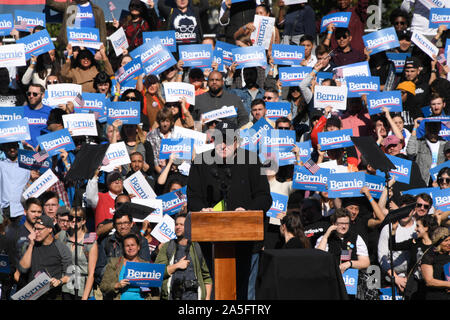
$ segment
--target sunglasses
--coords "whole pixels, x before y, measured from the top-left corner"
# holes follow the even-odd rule
[[[47,83],[48,85],[53,84],[58,84],[58,80],[54,80],[52,81],[48,80]]]
[[[446,184],[450,184],[450,178],[438,178],[437,180],[438,184],[441,184],[445,182]]]
[[[80,222],[84,219],[82,217],[76,216],[78,217],[73,216],[69,216],[69,221],[71,222],[75,220],[76,218],[76,222]]]
[[[263,98],[267,100],[271,100],[274,98],[269,96],[264,96]]]
[[[33,97],[37,97],[40,93],[34,92],[27,92],[27,94],[26,92],[27,96],[31,96],[32,94]]]
[[[430,205],[426,204],[416,203],[416,208],[424,207],[422,208],[426,209],[429,209],[430,207]]]
[[[138,101],[138,98],[134,96],[126,96],[125,99],[125,101]]]
[[[348,38],[348,35],[345,34],[345,35],[336,36],[336,38],[337,40],[344,39],[344,40]]]
[[[276,129],[283,130],[290,130],[290,127],[279,127]]]

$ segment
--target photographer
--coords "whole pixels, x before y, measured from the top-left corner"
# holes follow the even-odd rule
[[[165,300],[210,300],[212,288],[212,280],[201,251],[199,244],[195,242],[191,242],[184,238],[184,226],[186,214],[179,214],[175,219],[175,233],[178,238],[165,243],[161,248],[156,259],[155,263],[167,265],[164,276],[161,299]]]

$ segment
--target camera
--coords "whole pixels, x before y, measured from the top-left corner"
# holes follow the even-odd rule
[[[189,291],[197,291],[198,287],[198,281],[196,280],[184,280],[184,278],[182,279],[174,279],[172,286],[172,296],[174,300],[181,300],[184,292]]]

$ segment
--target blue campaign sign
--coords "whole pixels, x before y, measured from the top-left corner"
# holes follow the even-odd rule
[[[101,41],[100,38],[99,29],[97,28],[90,28],[86,27],[80,28],[71,27],[67,27],[67,38],[69,43],[71,42],[75,42],[96,43]]]
[[[327,183],[328,191],[328,198],[359,197],[365,196],[359,192],[365,184],[365,173],[361,172],[352,172],[350,173],[338,173],[330,174],[328,178],[328,185]]]
[[[117,82],[121,84],[126,82],[139,76],[143,74],[142,64],[141,59],[142,58],[138,57],[129,62],[117,71],[115,77]]]
[[[10,267],[9,258],[7,254],[0,254],[0,273],[9,274],[10,272]]]
[[[281,44],[272,44],[272,57],[274,61],[274,64],[281,65],[300,65],[305,56],[305,47],[301,46]]]
[[[327,182],[330,175],[330,169],[320,168],[314,175],[303,166],[296,165],[294,168],[293,183],[292,187],[295,189],[315,191],[327,191]]]
[[[311,154],[313,150],[311,142],[311,140],[307,140],[309,141],[299,142],[297,142],[296,145],[299,149],[299,151],[300,161],[305,162],[310,158],[311,158]]]
[[[363,36],[363,41],[367,49],[373,51],[369,54],[371,55],[394,48],[398,47],[400,45],[398,39],[396,32],[394,27],[390,27],[374,32],[368,34]]]
[[[18,43],[24,43],[25,47],[26,58],[27,60],[31,58],[31,56],[38,56],[51,50],[55,49],[54,45],[47,30],[42,30],[32,34],[16,41]]]
[[[430,106],[424,106],[426,107],[421,107],[421,110],[424,116],[426,117],[430,117],[432,113],[431,110]]]
[[[265,158],[271,158],[273,157],[276,161],[279,167],[295,164],[296,164],[296,157],[294,153],[292,152],[287,152],[273,151],[275,152],[271,153],[265,155],[262,153],[259,154],[262,159],[261,162],[265,162]]]
[[[392,289],[391,287],[387,287],[385,288],[381,288],[379,289],[380,293],[380,300],[385,300],[383,301],[392,300]],[[395,300],[397,301],[404,300],[403,296],[398,294],[397,288],[394,288]]]
[[[450,160],[447,161],[438,165],[433,168],[430,169],[430,171],[431,177],[433,181],[436,181],[437,177],[438,174],[440,170],[446,167],[450,168]]]
[[[4,121],[0,121],[0,144],[3,143],[21,141],[25,141],[31,139],[30,135],[30,131],[27,119],[16,119],[18,120]]]
[[[274,218],[276,218],[279,213],[281,213],[286,212],[287,208],[288,196],[282,194],[271,192],[272,201],[272,205],[270,209],[266,212],[266,216]]]
[[[356,295],[357,293],[358,275],[359,271],[360,270],[351,268],[349,269],[348,269],[342,274],[347,293],[347,294],[352,295]]]
[[[106,99],[105,95],[101,93],[97,93],[83,92],[82,94],[82,98],[84,101],[84,107],[75,106],[74,109],[75,113],[98,113],[99,116],[97,120],[101,123],[107,122],[106,111]]]
[[[346,28],[348,27],[350,20],[351,16],[351,12],[337,12],[325,16],[322,18],[320,30],[321,33],[325,31],[328,25],[334,23],[335,27]]]
[[[236,48],[240,48],[236,45],[235,45],[220,41],[216,41],[216,44],[215,49],[221,51],[222,51],[223,57],[223,64],[227,66],[231,66],[233,62],[233,54],[232,50]]]
[[[162,138],[159,153],[159,159],[168,159],[172,153],[176,154],[178,159],[188,160],[192,160],[192,154],[193,150],[194,140],[189,138],[179,138],[175,139],[169,138]]]
[[[293,86],[299,86],[301,81],[310,73],[311,73],[312,69],[311,67],[282,67],[280,68],[279,69],[279,79],[281,82],[282,86],[286,87]]]
[[[443,267],[444,268],[444,272],[446,279],[446,281],[450,281],[450,263],[446,263]]]
[[[22,119],[24,114],[24,107],[22,106],[16,106],[14,107],[0,107],[0,121],[10,121],[15,120]]]
[[[356,77],[346,77],[346,81],[348,89],[348,98],[359,97],[364,94],[369,94],[379,92],[380,88],[380,81],[379,77],[375,76],[371,76],[365,77],[358,76]]]
[[[161,199],[162,201],[163,212],[164,214],[173,215],[177,213],[181,210],[182,206],[187,203],[186,192],[187,187],[185,185],[183,188],[175,190],[175,191],[158,196],[156,199]]]
[[[146,288],[157,287],[161,287],[162,285],[165,268],[166,264],[157,264],[142,262],[135,262],[127,261],[125,265],[124,274],[124,279],[128,279],[131,287],[142,287]]]
[[[36,152],[29,150],[23,149],[19,149],[18,152],[18,161],[19,167],[29,170],[38,170],[42,173],[41,174],[48,170],[47,169],[51,168],[52,164],[51,158],[48,158],[41,162],[37,162],[34,158],[33,156]]]
[[[255,147],[259,145],[259,141],[263,138],[262,137],[266,135],[268,130],[273,129],[273,127],[268,123],[266,119],[262,118],[255,123],[254,123],[252,127],[248,130],[249,137],[250,139],[250,143],[254,145]]]
[[[148,75],[149,74],[151,74],[158,75],[177,63],[173,56],[170,52],[166,50],[163,50],[158,53],[146,64],[144,64],[144,73]]]
[[[126,101],[113,102],[106,100],[107,112],[107,123],[111,124],[117,119],[121,120],[123,124],[140,124],[140,102],[124,102]]]
[[[232,49],[233,61],[237,64],[236,69],[260,66],[265,68],[267,65],[267,61],[265,49],[263,46],[251,46],[247,47],[239,47]]]
[[[37,141],[40,147],[47,152],[50,157],[54,155],[59,155],[59,150],[63,149],[66,151],[70,151],[76,148],[68,129],[62,129],[57,131],[56,131],[43,135],[37,137]]]
[[[431,196],[432,198],[434,193],[441,190],[439,187],[430,187],[428,188],[418,188],[407,190],[401,192],[402,195],[407,194],[414,196],[416,196],[422,193],[425,193]]]
[[[446,28],[450,28],[450,8],[432,8],[430,9],[429,18],[429,28],[437,28],[441,25],[444,25],[448,27]]]
[[[158,37],[153,37],[145,40],[147,41],[145,42],[141,45],[129,53],[132,58],[135,59],[140,57],[141,61],[144,66],[152,62],[155,56],[162,51],[166,49],[165,48]]]
[[[376,175],[372,175],[366,174],[365,179],[365,187],[367,187],[369,191],[373,198],[379,199],[385,187],[385,179],[382,177]]]
[[[383,112],[382,109],[384,107],[388,108],[392,112],[402,112],[403,110],[401,95],[401,91],[398,90],[394,91],[383,91],[374,93],[370,93],[367,97],[367,105],[368,111],[370,115],[378,114]]]
[[[333,73],[331,72],[325,72],[321,71],[316,74],[316,83],[319,85],[321,85],[323,81],[323,80],[328,79],[333,79]]]
[[[216,49],[213,50],[213,62],[216,62],[217,64],[218,71],[223,72],[225,71],[225,66],[223,62],[223,51],[216,48]]]
[[[239,136],[241,140],[240,145],[239,147],[243,149],[255,152],[257,151],[257,145],[252,143],[250,133],[255,133],[254,129],[250,131],[251,128],[246,128],[248,129],[244,129],[240,130],[239,135]]]
[[[425,134],[425,124],[428,122],[441,122],[441,129],[439,132],[439,136],[443,138],[448,141],[449,139],[450,141],[450,130],[445,123],[450,121],[450,116],[439,116],[435,117],[431,117],[425,118],[424,119],[420,121],[419,127],[416,134],[418,139],[423,138]]]
[[[211,44],[192,44],[190,45],[179,45],[178,49],[179,55],[179,59],[184,61],[183,67],[203,68],[210,67],[212,63],[213,59],[212,60],[213,54],[213,49]]]
[[[14,27],[14,19],[12,15],[13,14],[8,13],[6,14],[0,14],[0,36],[8,36]]]
[[[175,52],[177,51],[177,47],[175,34],[175,30],[170,30],[166,31],[161,31],[143,32],[143,38],[144,42],[147,42],[156,37],[160,39],[161,43],[167,50],[171,52]]]
[[[387,58],[392,61],[394,62],[396,73],[401,73],[403,72],[406,59],[411,56],[411,53],[398,53],[386,52]]]
[[[291,111],[291,104],[288,102],[265,102],[266,112],[266,117],[270,120],[275,121],[279,118],[284,117],[288,117]]]
[[[268,129],[265,135],[263,135],[259,142],[259,150],[270,152],[278,151],[283,152],[288,152],[292,150],[295,145],[296,139],[296,134],[294,130],[288,130]]]
[[[390,173],[390,177],[395,177],[396,181],[398,181],[404,183],[409,184],[410,180],[410,177],[412,161],[393,156],[386,154],[386,155],[389,159],[396,167],[397,168],[392,170],[388,173]],[[384,173],[377,169],[376,174],[384,177]]]
[[[349,147],[354,145],[351,139],[353,133],[352,129],[342,129],[344,130],[331,131],[318,133],[318,142],[321,147],[322,152],[323,151],[340,148]]]
[[[26,31],[30,32],[37,26],[41,26],[45,28],[46,24],[45,14],[31,11],[19,10],[14,10],[15,20],[15,29],[19,31]]]
[[[448,189],[443,189],[433,192],[433,204],[435,208],[444,212],[449,211],[450,209],[450,189],[446,188]]]

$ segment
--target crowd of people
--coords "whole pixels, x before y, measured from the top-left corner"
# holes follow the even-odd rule
[[[429,9],[420,1],[406,0],[391,13],[389,27],[394,27],[400,46],[371,55],[363,41],[368,14],[368,0],[332,0],[333,9],[322,14],[351,12],[348,27],[337,27],[331,22],[322,33],[314,9],[309,2],[287,5],[279,0],[276,6],[257,0],[235,2],[223,0],[220,8],[219,23],[225,30],[224,35],[205,35],[205,17],[209,7],[208,1],[176,0],[173,5],[158,0],[158,13],[152,0],[130,0],[128,14],[117,20],[106,22],[101,8],[89,0],[75,0],[76,14],[68,10],[70,2],[47,0],[45,5],[62,13],[63,18],[55,49],[29,58],[24,66],[7,66],[0,68],[0,120],[4,120],[2,111],[9,107],[23,107],[23,118],[28,120],[30,139],[0,143],[0,255],[3,267],[0,272],[1,298],[8,300],[44,271],[50,278],[50,289],[39,299],[194,300],[214,299],[213,271],[211,244],[192,242],[185,235],[184,226],[188,212],[263,210],[264,216],[264,241],[236,243],[237,267],[237,299],[255,300],[260,254],[265,250],[314,248],[332,253],[342,274],[351,269],[358,269],[358,289],[354,298],[360,300],[381,300],[381,292],[369,285],[368,266],[377,266],[381,269],[380,288],[395,286],[398,295],[407,300],[450,299],[449,267],[450,259],[449,213],[433,197],[435,190],[450,190],[450,144],[447,133],[450,128],[450,84],[447,64],[436,56],[430,57],[411,41],[413,32],[419,32],[446,55],[450,29],[443,25],[431,30],[428,23]],[[116,79],[118,70],[134,59],[129,53],[144,44],[143,32],[174,30],[177,45],[210,44],[214,50],[218,40],[239,47],[251,47],[255,15],[276,18],[270,43],[304,47],[304,57],[299,66],[311,67],[311,72],[296,86],[284,86],[270,49],[266,50],[267,66],[239,68],[236,62],[221,66],[214,62],[207,68],[185,67],[177,52],[172,52],[177,62],[159,74],[144,74],[137,77],[134,87],[125,89]],[[83,93],[99,93],[112,102],[140,102],[140,124],[125,124],[123,119],[108,123],[96,121],[98,136],[73,136],[74,150],[59,149],[57,154],[36,161],[33,168],[21,166],[19,154],[24,150],[43,157],[39,137],[66,128],[62,117],[80,110],[77,100],[54,106],[46,105],[46,91],[49,85],[65,83],[81,85]],[[319,137],[322,133],[351,129],[353,137],[371,137],[377,148],[390,157],[411,161],[407,184],[392,176],[377,199],[368,187],[359,188],[360,197],[329,197],[329,192],[299,187],[294,173],[306,168],[312,175],[323,168],[339,173],[364,173],[369,176],[378,175],[371,158],[356,146],[322,150]],[[379,91],[401,91],[402,112],[390,112],[388,105],[378,114],[369,115],[367,94],[347,98],[345,110],[336,109],[333,104],[321,109],[315,108],[314,93],[318,86],[346,86],[345,80],[337,69],[360,62],[368,62],[371,77],[379,78]],[[170,241],[161,241],[152,233],[158,223],[140,220],[124,204],[133,203],[136,196],[124,188],[124,180],[139,172],[158,197],[185,189],[185,204],[173,215],[175,236]],[[93,176],[77,185],[65,178],[86,144],[113,144],[124,142],[131,161],[106,172],[99,167]],[[281,166],[275,153],[263,155],[262,146],[246,147],[245,134],[262,123],[269,126],[267,132],[293,132],[292,162]],[[167,159],[161,155],[163,141],[180,137],[177,128],[207,134],[204,143],[212,147],[185,160],[172,153]],[[160,288],[132,287],[123,270],[127,262],[165,264],[163,282]],[[99,29],[101,46],[97,49],[73,46],[67,38],[67,27]],[[163,90],[165,83],[189,83],[195,86],[195,105],[185,101],[167,102]],[[23,197],[24,192],[44,174],[44,161],[59,179],[36,197]],[[108,32],[124,28],[128,46],[118,57],[110,44]],[[38,26],[28,32],[13,29],[10,35],[0,37],[0,45],[5,46],[46,28]],[[291,108],[286,116],[270,119],[267,106],[274,102],[287,102]],[[265,215],[271,207],[274,193],[288,197],[285,210],[272,217]],[[236,115],[203,122],[202,114],[232,106]],[[398,71],[388,53],[406,53],[403,70]],[[383,223],[390,212],[405,207],[409,210],[399,220]],[[307,158],[303,158],[298,143],[311,142]],[[71,271],[78,269],[80,282],[75,286]],[[210,133],[213,129],[224,135],[222,140]],[[323,72],[331,75],[319,82],[318,74]]]

